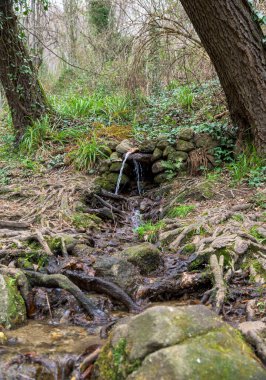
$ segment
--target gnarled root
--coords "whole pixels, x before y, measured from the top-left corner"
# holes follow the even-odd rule
[[[32,286],[37,286],[51,288],[61,288],[66,290],[73,295],[90,316],[97,322],[106,322],[108,319],[107,315],[102,311],[95,307],[95,306],[83,293],[78,287],[65,276],[61,274],[53,274],[51,275],[43,274],[31,271],[24,271],[29,281]]]
[[[65,274],[70,279],[83,290],[92,291],[105,294],[118,301],[126,306],[130,312],[140,312],[141,308],[132,300],[130,296],[123,291],[120,287],[112,283],[101,278],[88,276],[85,273],[72,271],[66,271]]]

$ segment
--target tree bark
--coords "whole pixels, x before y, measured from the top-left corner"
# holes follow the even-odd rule
[[[251,8],[246,0],[180,0],[215,67],[226,96],[230,113],[233,121],[239,127],[239,142],[250,139],[260,151],[266,151],[266,51],[263,42],[263,33],[258,23],[254,20]]]
[[[21,139],[27,127],[51,110],[42,88],[38,80],[32,61],[26,48],[23,43],[21,34],[18,27],[17,18],[13,10],[13,0],[2,0],[0,3],[0,79],[3,86],[12,117],[13,125],[16,131],[17,143]]]

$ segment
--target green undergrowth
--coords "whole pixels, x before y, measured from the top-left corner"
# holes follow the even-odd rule
[[[265,184],[266,180],[266,160],[265,156],[259,154],[253,146],[249,146],[243,153],[237,155],[234,161],[227,165],[227,169],[232,179],[232,184],[235,185],[245,182],[251,187],[259,187]]]
[[[134,230],[138,235],[138,236],[141,240],[145,240],[149,242],[155,242],[157,239],[159,233],[165,226],[165,225],[164,221],[160,221],[156,223],[151,222],[153,221],[149,221],[145,223],[144,223]]]
[[[168,217],[173,218],[184,218],[186,217],[193,212],[196,208],[194,205],[182,205],[174,207],[167,213],[167,215]]]

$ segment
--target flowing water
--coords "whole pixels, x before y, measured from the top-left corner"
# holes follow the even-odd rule
[[[137,160],[133,160],[135,172],[137,182],[137,186],[139,195],[141,195],[143,191],[142,190],[141,186],[142,180],[142,167],[140,163]]]
[[[121,182],[122,178],[125,165],[127,160],[131,153],[132,152],[127,152],[125,155],[124,160],[123,160],[119,175],[117,182],[116,188],[115,190],[115,194],[116,196],[119,192]]]
[[[56,326],[46,323],[33,321],[29,321],[28,324],[17,329],[5,332],[8,341],[3,345],[0,345],[0,379],[3,380],[67,380],[73,377],[70,375],[75,371],[79,358],[88,348],[96,346],[104,342],[96,335],[89,335],[86,329],[82,327],[63,325]]]

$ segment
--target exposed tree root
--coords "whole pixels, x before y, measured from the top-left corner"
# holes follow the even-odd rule
[[[224,283],[223,274],[224,256],[220,256],[220,258],[219,263],[216,255],[211,255],[210,262],[210,264],[214,279],[215,283],[215,292],[216,290],[215,299],[215,310],[217,314],[221,314],[220,313],[222,309],[226,293],[226,288]]]
[[[186,293],[190,293],[197,292],[202,287],[208,286],[211,284],[210,277],[204,273],[193,273],[183,272],[179,280],[171,279],[160,279],[152,284],[146,286],[140,287],[136,295],[138,299],[142,299],[157,300],[174,297],[180,297]]]
[[[66,271],[65,274],[74,283],[79,286],[79,288],[83,289],[87,291],[94,291],[98,293],[105,294],[125,305],[130,312],[140,312],[141,308],[118,286],[106,280],[96,277],[91,277],[82,272]]]
[[[61,274],[53,274],[51,275],[43,274],[31,271],[25,271],[25,273],[31,285],[31,286],[35,286],[51,288],[61,288],[66,290],[73,295],[89,315],[91,317],[98,322],[106,322],[108,319],[107,315],[102,311],[95,307],[95,306],[81,290],[65,276]]]

